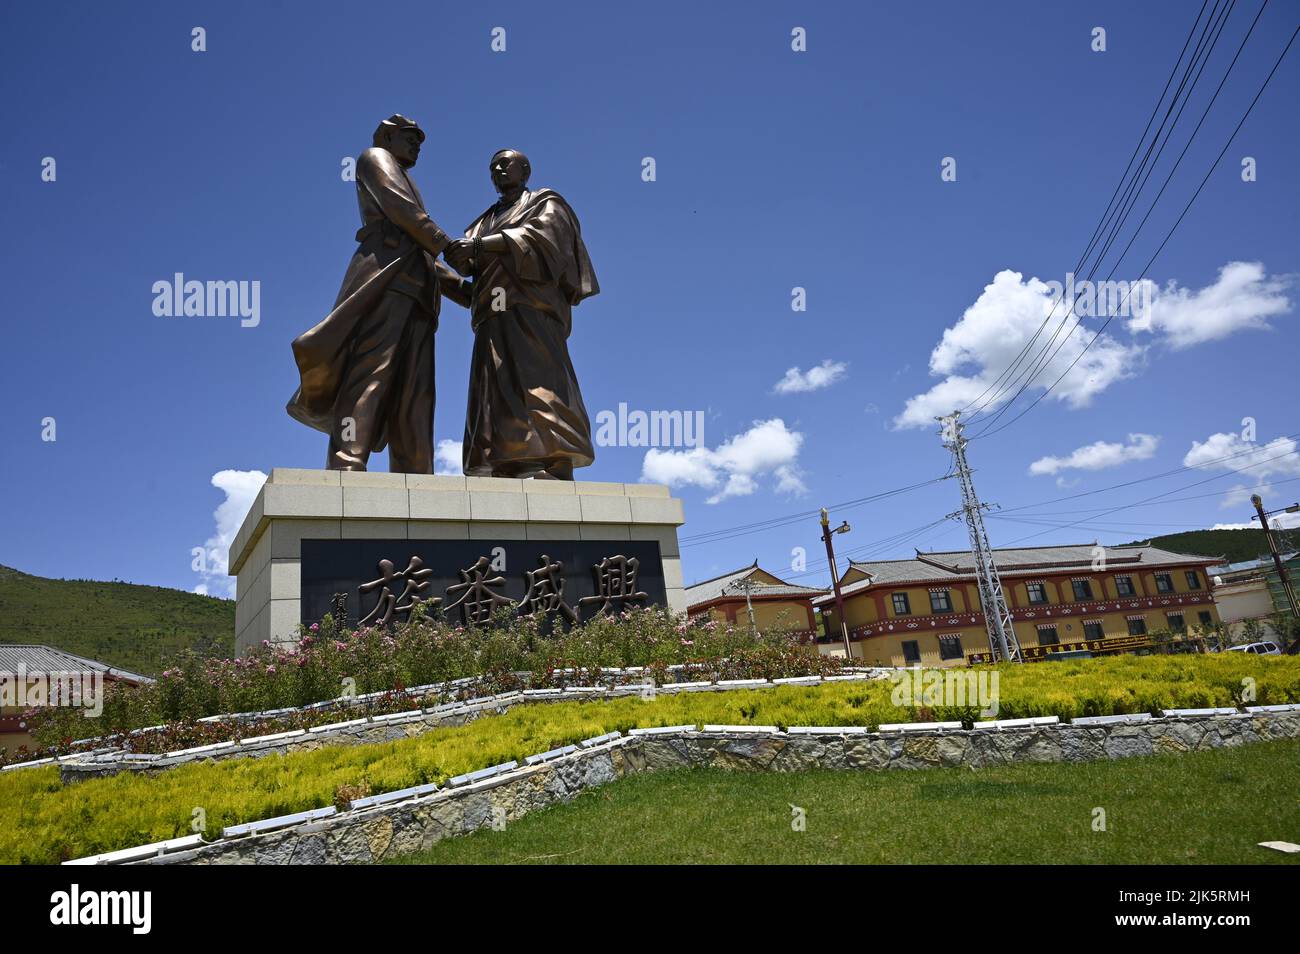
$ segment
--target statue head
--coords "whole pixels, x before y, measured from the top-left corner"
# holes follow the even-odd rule
[[[525,187],[531,175],[531,165],[527,157],[521,151],[510,149],[503,149],[494,154],[490,162],[490,174],[495,188],[501,193],[516,191]]]
[[[399,114],[395,114],[389,118],[381,122],[375,131],[372,140],[374,146],[387,149],[403,167],[409,168],[416,164],[421,145],[425,139],[425,134],[415,121]]]

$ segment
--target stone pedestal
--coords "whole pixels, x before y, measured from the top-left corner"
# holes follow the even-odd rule
[[[452,561],[479,554],[504,563],[514,541],[519,557],[500,574],[517,590],[526,571],[538,569],[537,553],[572,554],[564,570],[570,599],[592,586],[590,564],[592,557],[604,544],[610,557],[625,551],[639,555],[651,602],[662,601],[678,613],[686,610],[676,530],[684,521],[682,504],[661,485],[347,472],[275,468],[260,491],[229,550],[229,573],[237,577],[236,649],[241,654],[263,642],[292,643],[306,612],[319,616],[322,590],[334,579],[355,578],[357,563],[381,553],[402,571],[412,551],[423,553],[425,567],[440,559],[437,576],[445,580]],[[353,623],[368,610],[353,588],[350,616]],[[363,571],[374,579],[374,560]]]

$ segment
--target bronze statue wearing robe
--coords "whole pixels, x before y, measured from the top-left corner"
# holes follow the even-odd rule
[[[286,410],[293,418],[330,435],[327,465],[330,469],[364,471],[370,453],[389,446],[391,472],[433,473],[433,422],[435,398],[434,341],[440,305],[440,291],[468,306],[468,287],[448,266],[435,260],[450,239],[427,214],[421,195],[406,170],[415,164],[424,135],[412,120],[396,115],[379,126],[372,147],[361,154],[356,164],[356,186],[362,225],[356,236],[358,243],[331,313],[292,343],[301,381]]]
[[[532,191],[522,188],[517,195],[508,194],[471,224],[466,234],[470,243],[477,239],[471,310],[474,341],[463,452],[464,471],[468,475],[573,479],[573,468],[590,465],[595,460],[590,425],[568,350],[572,307],[600,290],[574,212],[560,194],[548,189]],[[500,237],[488,243],[505,251],[490,251],[481,245],[487,237]]]

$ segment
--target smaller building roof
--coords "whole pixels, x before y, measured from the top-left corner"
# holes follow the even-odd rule
[[[684,589],[689,608],[725,598],[745,598],[746,590],[737,585],[759,572],[779,580],[777,576],[759,567],[756,559],[750,565],[692,585]],[[758,580],[749,585],[749,594],[754,597],[816,597],[824,594],[828,591],[822,588],[801,586],[783,581],[772,583]]]
[[[84,671],[99,672],[105,676],[137,683],[150,683],[155,681],[150,677],[111,666],[104,663],[41,644],[0,644],[0,672],[16,673],[21,665],[27,673],[46,673]]]

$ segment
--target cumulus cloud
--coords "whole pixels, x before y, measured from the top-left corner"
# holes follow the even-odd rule
[[[892,424],[897,428],[933,427],[934,418],[996,395],[1006,380],[999,380],[1027,346],[1029,355],[1038,355],[1046,344],[1055,354],[1034,376],[1026,392],[1033,394],[1055,385],[1050,396],[1074,408],[1086,406],[1098,394],[1139,370],[1153,342],[1178,350],[1225,337],[1244,330],[1271,328],[1269,320],[1293,310],[1287,294],[1295,276],[1268,276],[1262,263],[1233,261],[1222,267],[1215,282],[1197,291],[1180,287],[1172,280],[1161,289],[1148,279],[1138,284],[1142,294],[1123,295],[1113,304],[1133,313],[1124,324],[1133,337],[1125,342],[1103,331],[1089,347],[1100,323],[1073,313],[1062,323],[1069,305],[1054,306],[1062,288],[1011,270],[1000,271],[955,324],[947,329],[930,356],[930,373],[941,379],[928,390],[909,399]],[[1024,383],[1012,374],[1016,384],[988,405],[995,408]],[[1034,337],[1050,313],[1051,317],[1038,339]]]
[[[910,398],[893,423],[896,428],[934,427],[934,420],[980,398],[986,399],[998,390],[994,383],[1028,345],[1032,355],[1050,340],[1055,354],[1035,376],[1031,391],[1045,389],[1061,376],[1061,381],[1052,392],[1052,398],[1076,408],[1086,406],[1092,398],[1118,380],[1133,374],[1144,356],[1145,346],[1123,343],[1104,333],[1089,347],[1095,333],[1072,315],[1062,324],[1065,308],[1052,308],[1058,292],[1037,277],[1025,280],[1020,272],[1002,270],[954,325],[946,330],[929,358],[930,374],[942,379],[927,391]],[[1046,330],[1029,345],[1050,313]],[[1060,328],[1054,341],[1050,336]]]
[[[1221,267],[1216,282],[1197,291],[1179,287],[1172,281],[1155,294],[1149,308],[1128,321],[1128,329],[1134,333],[1149,332],[1157,335],[1173,349],[1183,349],[1202,343],[1221,339],[1240,331],[1270,329],[1269,319],[1289,312],[1293,305],[1285,293],[1292,282],[1292,276],[1267,276],[1263,263],[1234,261]]]
[[[445,439],[437,442],[435,453],[435,473],[440,475],[461,476],[463,472],[462,441]]]
[[[1280,437],[1265,444],[1245,440],[1237,433],[1214,433],[1203,442],[1195,440],[1183,461],[1184,466],[1213,471],[1237,472],[1254,479],[1254,484],[1236,484],[1228,490],[1220,504],[1221,508],[1249,507],[1251,495],[1257,493],[1267,496],[1271,490],[1270,480],[1279,477],[1289,478],[1300,477],[1300,451],[1294,438]],[[1282,526],[1293,526],[1296,515],[1280,515]]]
[[[194,589],[195,593],[233,598],[235,594],[235,579],[227,575],[229,549],[258,492],[267,478],[262,471],[223,470],[213,475],[210,484],[225,493],[225,499],[214,512],[215,531],[205,542],[203,560],[196,559],[197,570],[202,580]]]
[[[1130,433],[1125,443],[1100,441],[1078,448],[1065,457],[1045,456],[1031,463],[1029,470],[1030,475],[1053,475],[1065,470],[1098,470],[1110,468],[1132,461],[1149,459],[1153,456],[1160,441],[1158,436],[1141,433]]]
[[[1184,466],[1240,472],[1264,480],[1274,476],[1300,476],[1300,453],[1295,440],[1287,437],[1279,437],[1265,444],[1243,440],[1237,433],[1214,433],[1203,442],[1194,440],[1183,461]]]
[[[648,450],[643,462],[642,479],[674,486],[697,486],[715,492],[706,502],[714,504],[731,497],[752,495],[759,487],[759,478],[769,475],[775,478],[775,489],[780,492],[798,494],[806,491],[798,465],[798,454],[803,441],[803,434],[788,429],[781,418],[764,421],[756,421],[750,429],[730,439],[714,449],[699,447],[681,451]]]
[[[819,365],[804,372],[797,366],[789,368],[782,379],[773,387],[776,394],[783,394],[807,392],[826,388],[842,379],[847,369],[847,363],[826,359]]]

